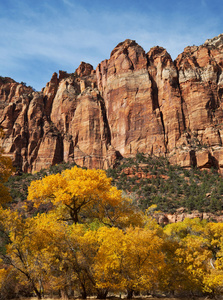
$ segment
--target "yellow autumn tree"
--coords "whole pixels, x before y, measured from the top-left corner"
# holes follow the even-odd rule
[[[26,281],[28,280],[32,285],[33,290],[36,294],[40,299],[39,291],[36,285],[35,280],[32,275],[32,272],[29,267],[29,252],[27,248],[29,241],[30,236],[28,234],[32,220],[24,220],[19,216],[17,212],[12,212],[9,210],[5,210],[0,207],[0,212],[1,228],[5,235],[8,235],[8,239],[6,245],[5,244],[6,250],[6,254],[2,253],[3,258],[5,263],[12,266],[19,271],[21,276],[20,279],[21,282],[25,280]]]
[[[204,279],[204,291],[210,294],[214,297],[218,295],[223,293],[223,223],[213,223],[209,222],[205,228],[205,236],[207,239],[209,243],[209,248],[212,252],[212,256],[209,261],[208,268],[209,266],[209,271],[206,275]]]
[[[184,265],[184,269],[185,281],[183,282],[185,289],[192,292],[197,291],[204,292],[204,281],[205,277],[208,273],[209,269],[209,262],[212,256],[211,252],[208,248],[207,240],[201,236],[189,235],[180,241],[180,246],[175,252],[176,255],[180,264]]]
[[[53,290],[60,289],[64,296],[71,296],[69,293],[72,289],[79,293],[84,300],[88,296],[96,293],[100,299],[103,290],[96,286],[96,282],[94,270],[94,262],[99,246],[97,235],[97,230],[92,230],[83,224],[74,224],[69,225],[64,221],[63,228],[64,236],[57,239],[51,239],[51,246],[45,253],[46,259],[51,266],[48,270],[50,274],[50,285]]]
[[[28,201],[33,201],[37,208],[42,203],[51,202],[58,213],[61,219],[75,223],[90,222],[96,218],[108,226],[128,226],[129,223],[142,224],[142,218],[141,213],[136,213],[130,203],[130,200],[122,197],[122,192],[111,185],[111,178],[107,178],[105,171],[101,170],[86,170],[75,166],[71,170],[66,170],[59,174],[47,176],[43,179],[32,182],[28,190]]]
[[[17,297],[20,292],[24,292],[28,294],[29,292],[29,286],[25,286],[20,284],[19,281],[19,272],[16,271],[12,266],[8,266],[3,263],[1,263],[0,268],[0,294],[2,299],[13,299]]]
[[[48,214],[37,215],[36,217],[24,218],[17,213],[19,212],[14,212],[9,209],[0,208],[0,221],[2,229],[7,238],[7,242],[5,246],[6,250],[2,255],[3,261],[7,264],[13,267],[18,271],[20,275],[19,277],[20,283],[24,284],[29,283],[33,291],[37,296],[40,299],[44,293],[45,287],[50,282],[51,276],[51,267],[55,262],[55,252],[59,252],[56,244],[64,239],[64,234],[63,225],[52,214]]]
[[[127,297],[131,298],[133,294],[133,291],[152,291],[158,284],[158,280],[160,272],[165,266],[164,255],[162,251],[163,239],[157,235],[156,230],[145,229],[136,227],[136,228],[131,227],[127,228],[125,232],[117,228],[109,228],[103,227],[98,230],[99,248],[95,261],[95,274],[97,281],[97,286],[101,288],[113,291],[127,291]]]
[[[169,236],[164,236],[164,241],[163,245],[162,250],[165,255],[165,268],[162,269],[159,278],[159,284],[160,290],[169,295],[172,297],[176,291],[181,291],[182,289],[182,284],[185,280],[184,275],[184,266],[181,264],[179,264],[178,258],[175,253],[176,251],[179,247],[179,242],[168,237]]]
[[[105,290],[119,291],[124,289],[122,282],[122,270],[121,261],[126,251],[126,246],[124,242],[124,232],[117,228],[100,227],[97,232],[97,238],[100,246],[94,263],[94,267],[95,277],[97,284],[98,288]]]
[[[191,219],[189,218],[185,218],[182,222],[172,223],[167,225],[164,230],[167,235],[174,239],[179,241],[184,238],[189,234],[198,235],[204,235],[204,233],[207,222],[206,220],[202,220],[202,221],[198,218]]]
[[[97,237],[97,231],[93,229],[93,231],[82,224],[72,224],[68,229],[66,240],[67,250],[67,255],[65,259],[67,263],[67,265],[71,267],[73,274],[74,281],[74,285],[81,295],[84,300],[88,295],[95,294],[99,295],[100,291],[96,286],[96,283],[94,273],[93,266],[97,252],[99,247]]]
[[[221,249],[223,236],[223,223],[213,223],[211,222],[206,224],[204,231],[205,237],[207,238],[209,242],[209,246],[212,251],[213,255],[213,260],[215,260],[218,252]]]
[[[4,152],[2,148],[0,146],[0,204],[2,205],[12,200],[8,190],[4,184],[12,173],[13,169],[12,162],[10,158],[4,155]],[[4,138],[3,137],[3,132],[1,128],[0,130],[0,139]]]
[[[178,286],[173,285],[173,289],[176,288],[180,290],[195,292],[203,292],[205,287],[204,280],[209,271],[209,262],[212,256],[212,252],[209,247],[209,243],[207,238],[205,236],[205,229],[207,222],[205,221],[201,221],[198,219],[186,219],[182,222],[166,225],[165,232],[169,238],[169,243],[174,242],[176,246],[174,250],[174,256],[177,261],[179,268],[178,270],[179,274],[177,277],[180,278],[180,282],[178,282]],[[176,261],[174,259],[174,266]]]

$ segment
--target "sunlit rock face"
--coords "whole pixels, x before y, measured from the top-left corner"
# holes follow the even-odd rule
[[[95,71],[90,64],[82,62],[73,74],[69,74],[63,71],[54,74],[46,86],[41,92],[34,92],[32,88],[16,82],[9,78],[0,77],[0,126],[4,129],[5,135],[1,143],[7,155],[11,156],[17,169],[26,172],[33,172],[64,161],[76,162],[78,165],[90,168],[107,168],[113,166],[118,158],[130,156],[140,152],[159,156],[163,155],[168,156],[171,162],[180,164],[184,167],[197,166],[201,168],[209,168],[213,166],[222,169],[223,165],[223,149],[222,145],[223,131],[223,113],[222,106],[223,84],[223,34],[206,41],[203,45],[188,47],[173,62],[167,51],[161,47],[152,47],[148,53],[134,41],[128,39],[117,45],[111,53],[110,58],[99,63]]]

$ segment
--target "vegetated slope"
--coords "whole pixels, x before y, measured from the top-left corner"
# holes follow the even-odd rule
[[[153,204],[157,204],[157,209],[165,213],[174,213],[179,208],[183,207],[189,212],[196,210],[200,212],[209,212],[220,215],[223,208],[223,179],[216,169],[201,170],[197,168],[185,169],[177,165],[170,164],[167,158],[151,156],[138,153],[135,157],[127,158],[120,160],[116,167],[107,170],[107,176],[114,178],[112,183],[133,199],[133,203],[144,211]],[[74,164],[63,163],[53,166],[48,169],[44,169],[34,174],[25,174],[11,177],[7,184],[14,202],[9,204],[20,209],[27,197],[28,187],[33,180],[40,179],[47,175],[58,173],[65,169],[71,168]],[[48,207],[39,207],[40,211],[45,211]],[[34,212],[33,208],[30,208],[30,211]]]
[[[116,168],[107,170],[107,175],[113,178],[113,183],[120,189],[127,193],[133,200],[136,205],[144,210],[153,204],[157,204],[157,209],[167,213],[174,213],[179,208],[184,207],[189,212],[196,209],[200,212],[211,212],[220,215],[223,208],[223,178],[215,169],[205,170],[201,170],[197,168],[185,169],[177,165],[171,165],[166,158],[162,157],[149,156],[139,153],[135,157],[123,159]]]

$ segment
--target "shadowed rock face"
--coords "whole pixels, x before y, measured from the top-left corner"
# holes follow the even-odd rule
[[[71,74],[61,71],[53,74],[52,78],[41,92],[34,92],[31,87],[20,84],[9,78],[0,78],[0,124],[5,132],[5,136],[1,143],[7,155],[11,156],[16,167],[20,170],[27,172],[33,172],[63,161],[74,161],[79,165],[91,168],[107,168],[113,165],[118,157],[134,155],[138,152],[168,156],[172,163],[177,163],[185,167],[196,165],[201,168],[219,167],[223,169],[223,113],[222,106],[223,84],[223,34],[213,39],[208,40],[201,46],[188,47],[173,61],[165,49],[161,47],[153,47],[147,54],[135,41],[127,40],[117,45],[111,53],[110,59],[101,62],[95,71],[90,64],[82,62],[75,73]]]

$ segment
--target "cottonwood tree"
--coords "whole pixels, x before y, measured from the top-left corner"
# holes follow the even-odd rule
[[[133,291],[144,291],[153,290],[157,284],[160,272],[165,266],[164,253],[161,251],[163,242],[162,238],[158,236],[156,230],[129,227],[124,231],[117,228],[110,228],[102,227],[97,231],[100,246],[95,261],[95,269],[98,287],[114,291],[127,291],[127,297],[131,298],[133,294]]]
[[[122,197],[122,192],[111,185],[111,178],[108,178],[103,170],[86,170],[75,166],[71,170],[66,170],[59,174],[47,176],[40,180],[34,181],[31,184],[28,190],[28,201],[33,201],[36,207],[43,203],[52,203],[60,218],[75,224],[80,223],[90,222],[97,219],[108,226],[118,226],[120,227],[127,226],[131,223],[142,224],[142,214],[135,211],[137,210],[130,205],[130,200]]]
[[[11,201],[11,197],[9,192],[5,185],[4,184],[8,179],[11,174],[12,174],[13,170],[12,162],[10,158],[5,156],[4,153],[3,149],[0,147],[0,205],[3,205],[8,202]],[[0,139],[2,139],[4,135],[2,129],[0,129]]]
[[[205,237],[207,238],[208,242],[209,249],[211,250],[212,254],[212,256],[210,260],[208,266],[210,271],[206,273],[204,279],[204,288],[205,292],[206,292],[212,295],[212,296],[221,295],[223,291],[223,223],[208,223],[204,231]]]
[[[66,257],[66,242],[65,244],[67,230],[65,229],[68,225],[63,222],[56,219],[54,213],[43,214],[28,218],[21,217],[18,212],[14,212],[9,209],[4,209],[0,208],[0,223],[8,237],[5,253],[2,253],[2,258],[5,263],[6,264],[11,266],[18,271],[18,275],[20,283],[30,285],[33,291],[39,299],[43,297],[46,289],[57,290],[64,290],[66,287],[66,274],[63,269],[64,267],[64,257]],[[1,271],[4,275],[4,270]]]
[[[176,246],[174,250],[174,255],[179,267],[179,278],[181,278],[178,288],[185,291],[191,291],[191,293],[201,292],[205,292],[205,285],[204,281],[206,276],[209,272],[209,264],[212,254],[207,237],[205,235],[205,228],[207,225],[207,221],[201,221],[197,218],[198,219],[185,219],[183,222],[175,223],[167,225],[164,231],[169,237],[168,241],[170,243],[174,242]]]

